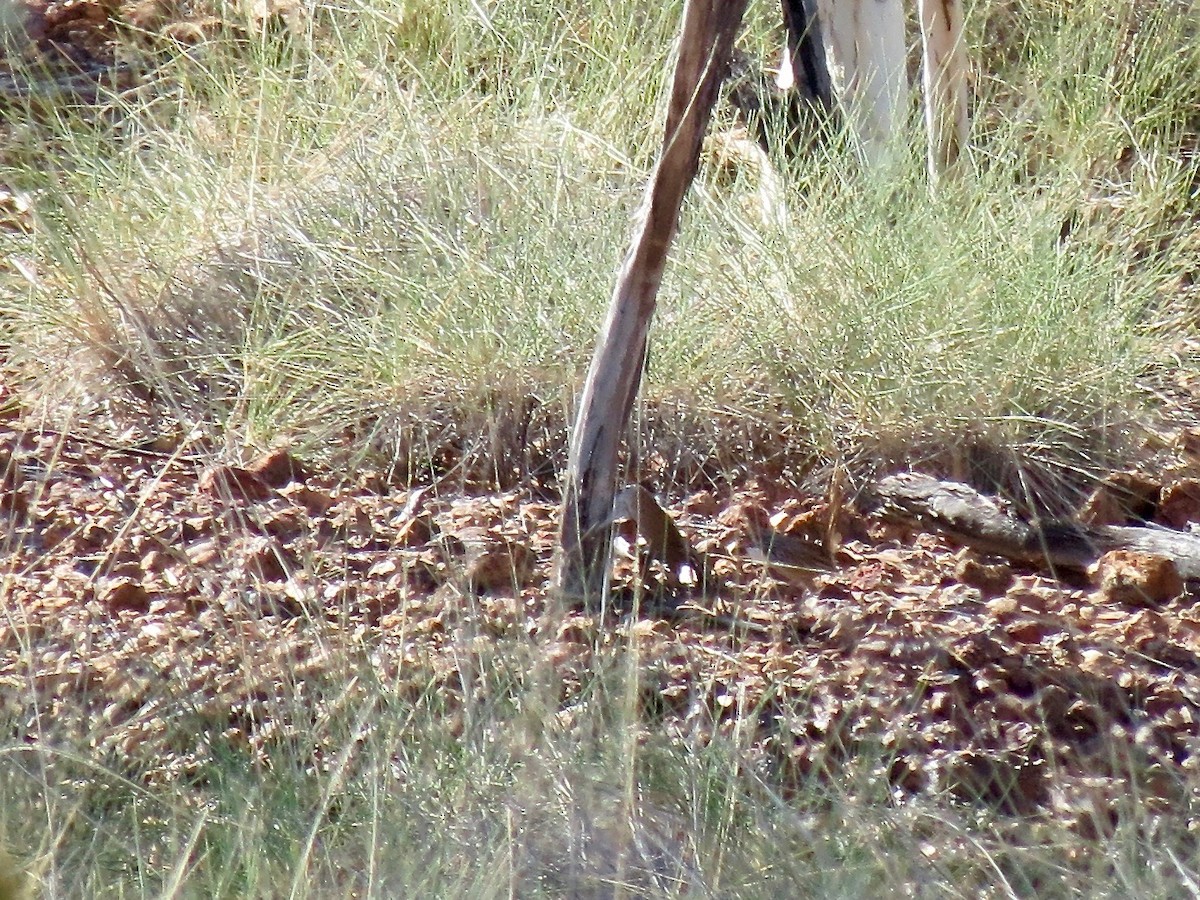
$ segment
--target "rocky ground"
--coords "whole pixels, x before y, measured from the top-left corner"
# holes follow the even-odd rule
[[[685,495],[667,507],[687,540],[708,559],[708,589],[677,583],[619,551],[617,586],[603,622],[598,611],[559,611],[549,598],[557,508],[524,492],[447,495],[436,485],[393,491],[369,474],[348,485],[332,472],[311,472],[282,450],[243,467],[209,463],[183,446],[120,446],[13,422],[1,431],[4,593],[0,640],[3,717],[24,733],[36,733],[39,716],[93,743],[98,754],[154,781],[185,776],[223,745],[264,752],[304,724],[277,715],[283,693],[341,671],[347,654],[365,654],[382,682],[417,696],[433,685],[452,707],[485,684],[486,676],[463,666],[463,649],[482,639],[531,648],[567,716],[598,649],[625,644],[642,650],[646,715],[686,741],[700,742],[753,722],[756,762],[785,782],[832,771],[861,750],[887,763],[879,773],[900,794],[947,790],[1009,813],[1066,816],[1084,831],[1115,825],[1132,789],[1151,807],[1183,811],[1195,801],[1200,720],[1200,615],[1187,588],[1172,598],[1121,598],[1082,579],[1074,585],[948,545],[944,539],[772,486]],[[622,548],[636,548],[639,537],[627,528]],[[775,535],[776,549],[763,555],[764,535]]]

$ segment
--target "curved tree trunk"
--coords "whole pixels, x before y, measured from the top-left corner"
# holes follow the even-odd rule
[[[647,189],[641,220],[619,274],[585,384],[572,436],[561,523],[557,585],[561,596],[589,602],[599,601],[608,584],[612,516],[619,448],[629,420],[643,370],[649,327],[669,248],[676,231],[683,199],[697,171],[701,145],[748,0],[688,0],[684,11],[678,59],[671,84],[663,148]]]

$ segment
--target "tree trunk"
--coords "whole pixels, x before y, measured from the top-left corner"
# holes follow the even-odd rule
[[[880,167],[888,157],[891,146],[907,121],[909,92],[906,71],[906,18],[903,0],[818,0],[820,26],[833,60],[841,70],[840,89],[842,109],[857,138],[864,160],[874,168]]]
[[[968,63],[964,41],[964,24],[961,0],[919,0],[923,49],[923,84],[928,147],[928,164],[931,181],[935,184],[939,177],[949,172],[966,147],[969,128],[967,86],[966,80]]]
[[[648,187],[641,220],[621,269],[585,384],[572,436],[561,523],[557,585],[561,596],[590,603],[600,598],[607,586],[613,505],[620,441],[626,429],[642,375],[650,323],[669,248],[678,225],[682,201],[697,171],[701,144],[748,0],[686,0],[678,58],[672,79],[663,147]]]
[[[828,118],[833,112],[834,102],[831,78],[829,73],[821,24],[818,14],[816,0],[781,0],[787,43],[785,64],[790,67],[790,84],[808,104],[815,106],[823,117]]]

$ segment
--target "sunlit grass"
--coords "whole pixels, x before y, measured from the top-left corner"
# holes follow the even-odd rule
[[[168,65],[162,90],[121,103],[101,123],[64,122],[52,176],[31,156],[10,178],[38,191],[41,231],[31,248],[44,280],[28,298],[27,330],[119,371],[137,394],[190,425],[204,421],[260,444],[283,432],[313,448],[350,425],[473,406],[498,381],[549,401],[552,419],[566,422],[658,140],[656,109],[676,12],[631,2],[601,17],[571,6],[360,6],[346,12],[320,7],[291,46],[252,45],[232,68],[220,47]],[[862,438],[911,433],[957,435],[973,422],[1003,423],[1019,442],[1039,416],[1095,432],[1094,423],[1136,413],[1135,380],[1163,343],[1139,332],[1170,278],[1172,240],[1189,228],[1193,172],[1176,151],[1198,103],[1187,79],[1164,80],[1166,68],[1193,71],[1195,51],[1177,9],[1116,16],[1121,27],[1101,41],[1087,15],[1069,35],[1050,6],[1034,11],[1027,59],[979,80],[975,152],[963,179],[931,199],[915,152],[883,174],[862,173],[838,147],[787,163],[765,192],[753,170],[729,180],[702,173],[664,289],[645,394],[646,401],[687,394],[736,416],[790,419],[802,444],[827,457]],[[758,21],[749,42],[762,47],[769,29]]]

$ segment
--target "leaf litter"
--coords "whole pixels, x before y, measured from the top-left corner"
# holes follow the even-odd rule
[[[1200,731],[1200,612],[1188,590],[1152,601],[1111,588],[1111,571],[1139,571],[1136,558],[1115,558],[1091,582],[1063,583],[1036,569],[976,555],[936,536],[762,483],[680,496],[664,507],[685,541],[711,561],[710,583],[691,586],[637,559],[637,535],[615,557],[616,584],[603,621],[596,610],[557,610],[550,593],[557,506],[520,489],[445,495],[432,485],[388,493],[373,476],[348,484],[279,450],[240,466],[203,463],[179,453],[144,452],[10,422],[0,427],[0,513],[6,525],[0,671],[5,719],[32,736],[45,716],[113,764],[153,785],[198,774],[222,747],[238,747],[268,765],[272,747],[306,733],[320,745],[311,721],[296,721],[294,698],[319,693],[304,686],[345,679],[344,659],[362,657],[396,697],[420,698],[434,685],[448,712],[487,691],[487,676],[463,649],[518,639],[531,649],[529,664],[554,672],[559,716],[581,701],[597,650],[625,642],[637,648],[647,694],[644,713],[662,733],[693,747],[734,739],[749,742],[749,764],[784,786],[836,778],[864,751],[897,800],[931,792],[986,806],[1001,815],[1057,817],[1085,836],[1112,832],[1133,792],[1162,814],[1196,809]],[[833,520],[843,537],[825,546]]]

